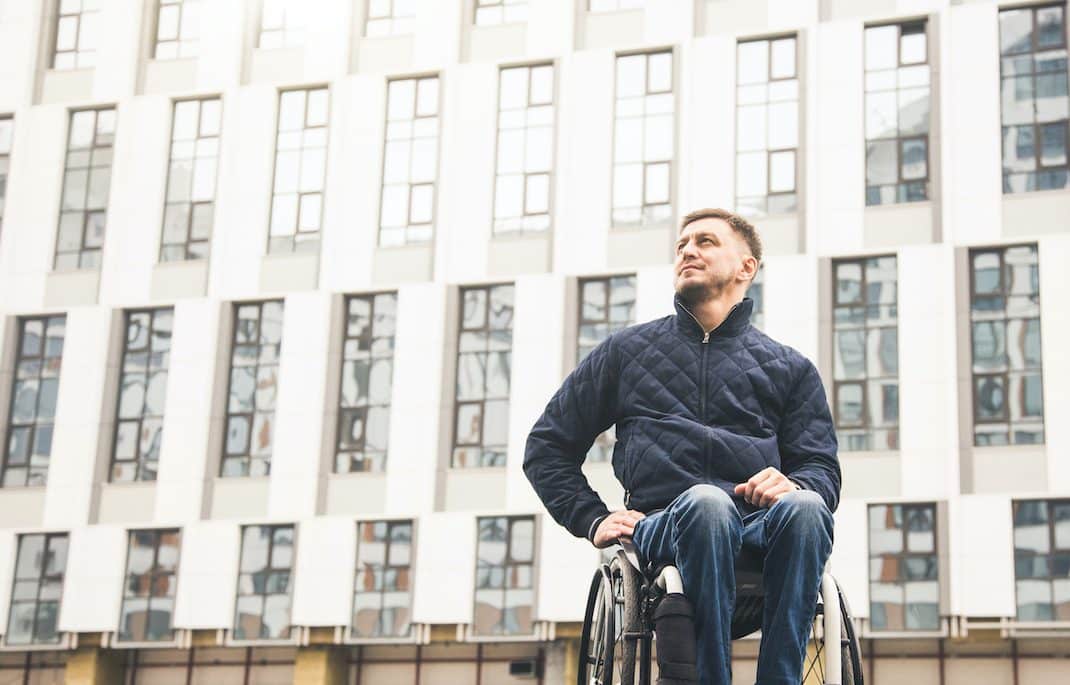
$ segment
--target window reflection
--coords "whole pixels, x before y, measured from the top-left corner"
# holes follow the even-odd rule
[[[1070,590],[1067,586],[1067,579],[1070,574],[1070,499],[1052,500],[1023,500],[1013,502],[1012,509],[1013,514],[1017,608],[1018,619],[1022,621],[1070,621]]]
[[[547,65],[502,68],[499,74],[499,107],[494,212],[494,233],[499,234],[544,231],[550,227],[550,199],[553,165],[554,133],[554,67]]]
[[[869,506],[870,624],[873,631],[887,631],[938,630],[940,626],[940,608],[939,568],[936,544],[935,504],[878,504]]]
[[[413,526],[412,521],[377,521],[358,523],[357,561],[351,634],[355,638],[404,637],[410,635],[411,627],[412,571],[410,565],[412,556]]]
[[[437,76],[392,80],[388,86],[386,138],[382,176],[379,241],[380,246],[395,246],[430,242],[433,230],[435,194],[438,163],[438,137],[439,81]]]
[[[127,564],[119,625],[118,640],[126,642],[166,641],[173,639],[172,620],[174,610],[180,543],[180,531],[176,529],[164,530],[136,530],[129,533]]]
[[[480,517],[477,521],[477,559],[473,632],[478,635],[526,635],[534,632],[534,600],[535,526],[533,517]]]
[[[237,640],[284,639],[290,636],[290,597],[293,557],[294,529],[292,525],[259,526],[242,526],[241,551],[233,635]]]
[[[58,623],[68,548],[68,535],[64,534],[35,534],[18,536],[12,593],[4,641],[6,645],[57,644],[61,638]]]

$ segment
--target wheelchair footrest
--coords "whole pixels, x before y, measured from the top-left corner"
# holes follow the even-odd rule
[[[658,685],[685,685],[698,682],[696,643],[694,623],[694,610],[689,600],[681,593],[669,593],[664,596],[657,606],[654,612],[655,633],[657,641],[657,658],[659,669]]]

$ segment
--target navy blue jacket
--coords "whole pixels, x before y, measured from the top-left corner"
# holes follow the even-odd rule
[[[841,479],[834,428],[821,379],[814,365],[797,351],[773,340],[749,324],[753,301],[745,299],[732,309],[722,324],[706,336],[700,324],[677,299],[676,314],[616,332],[594,349],[566,379],[534,426],[528,438],[523,467],[527,477],[555,520],[578,537],[592,537],[594,524],[609,512],[582,474],[581,465],[595,437],[615,423],[617,438],[612,460],[615,475],[625,488],[625,507],[649,513],[664,507],[693,484],[710,483],[732,495],[742,515],[757,509],[732,493],[734,487],[768,466],[775,467],[803,488],[817,492],[833,512],[838,504]]]

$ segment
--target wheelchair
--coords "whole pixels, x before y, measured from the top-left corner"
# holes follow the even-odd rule
[[[591,582],[579,648],[578,685],[651,685],[655,608],[666,594],[684,592],[679,571],[672,565],[642,566],[632,544],[624,541],[609,562],[601,564]],[[846,598],[827,569],[823,575],[801,682],[825,685],[863,685],[861,653]],[[763,602],[761,558],[744,548],[736,562],[736,605],[732,616],[731,637],[736,640],[759,630],[762,622]],[[829,635],[838,636],[838,641],[825,640]]]

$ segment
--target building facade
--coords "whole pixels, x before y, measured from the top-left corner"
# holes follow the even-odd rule
[[[839,433],[844,484],[831,563],[857,618],[870,683],[1045,683],[1070,673],[1070,375],[1070,206],[1066,3],[915,0],[323,0],[40,0],[0,4],[0,682],[132,683],[498,683],[573,680],[580,620],[599,553],[545,515],[521,470],[527,432],[564,376],[613,330],[672,313],[671,248],[680,216],[697,207],[731,207],[751,217],[766,244],[754,323],[818,364]],[[592,444],[583,471],[611,508],[622,506],[610,429]],[[735,680],[752,683],[757,641],[736,643]]]

